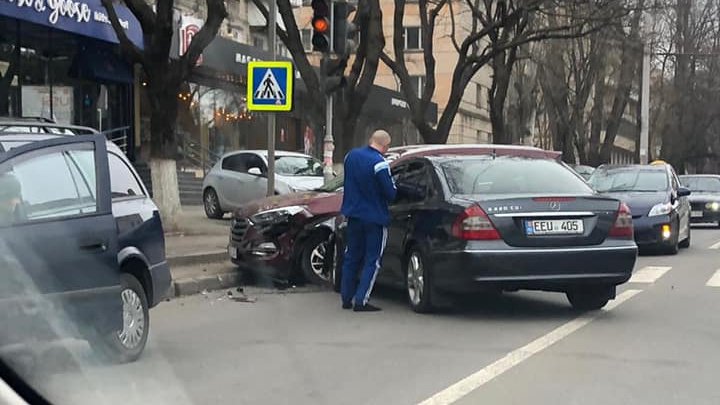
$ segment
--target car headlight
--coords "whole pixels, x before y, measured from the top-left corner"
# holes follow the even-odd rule
[[[264,211],[253,215],[250,219],[254,224],[265,225],[285,221],[294,216],[301,213],[305,213],[309,214],[305,206],[290,206]]]
[[[650,217],[670,214],[672,211],[673,207],[671,203],[661,203],[654,206],[653,206],[648,215]]]
[[[709,202],[704,206],[708,209],[713,210],[711,211],[716,211],[720,210],[720,202],[716,202]]]

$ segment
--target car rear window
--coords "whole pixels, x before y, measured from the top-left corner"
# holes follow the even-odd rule
[[[465,157],[442,162],[441,167],[451,192],[460,195],[491,194],[561,194],[592,193],[591,188],[572,171],[555,160],[547,159],[537,159],[507,156],[495,157]]]

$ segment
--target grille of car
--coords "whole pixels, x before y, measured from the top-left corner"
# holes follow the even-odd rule
[[[692,202],[691,205],[691,209],[694,210],[703,210],[705,207],[705,203],[703,202]]]
[[[231,231],[231,235],[232,241],[237,242],[241,242],[243,239],[249,227],[248,219],[242,218],[240,219],[234,219],[232,224]]]

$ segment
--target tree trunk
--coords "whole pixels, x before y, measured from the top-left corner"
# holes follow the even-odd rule
[[[176,161],[172,159],[152,158],[149,163],[153,188],[153,200],[159,208],[165,232],[175,232],[179,230],[179,221],[178,216],[181,212],[181,206],[179,196],[179,192]]]
[[[489,112],[493,133],[493,143],[500,144],[510,144],[513,142],[512,135],[508,134],[505,119],[505,107],[513,66],[515,62],[515,58],[516,48],[512,50],[498,54],[493,60],[491,64],[493,71],[492,84],[489,93]]]

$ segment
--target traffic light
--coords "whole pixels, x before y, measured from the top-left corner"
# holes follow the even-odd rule
[[[356,39],[358,28],[354,22],[349,17],[357,8],[345,1],[332,3],[334,7],[333,24],[333,31],[334,53],[343,56],[355,51],[357,43]]]
[[[312,0],[311,4],[313,11],[312,25],[313,29],[312,40],[313,50],[328,53],[330,52],[330,28],[331,30],[330,0]]]
[[[345,69],[347,65],[347,58],[332,58],[329,56],[324,56],[321,61],[320,67],[322,82],[322,88],[327,95],[335,92],[341,88],[346,84],[346,80],[344,74]]]

